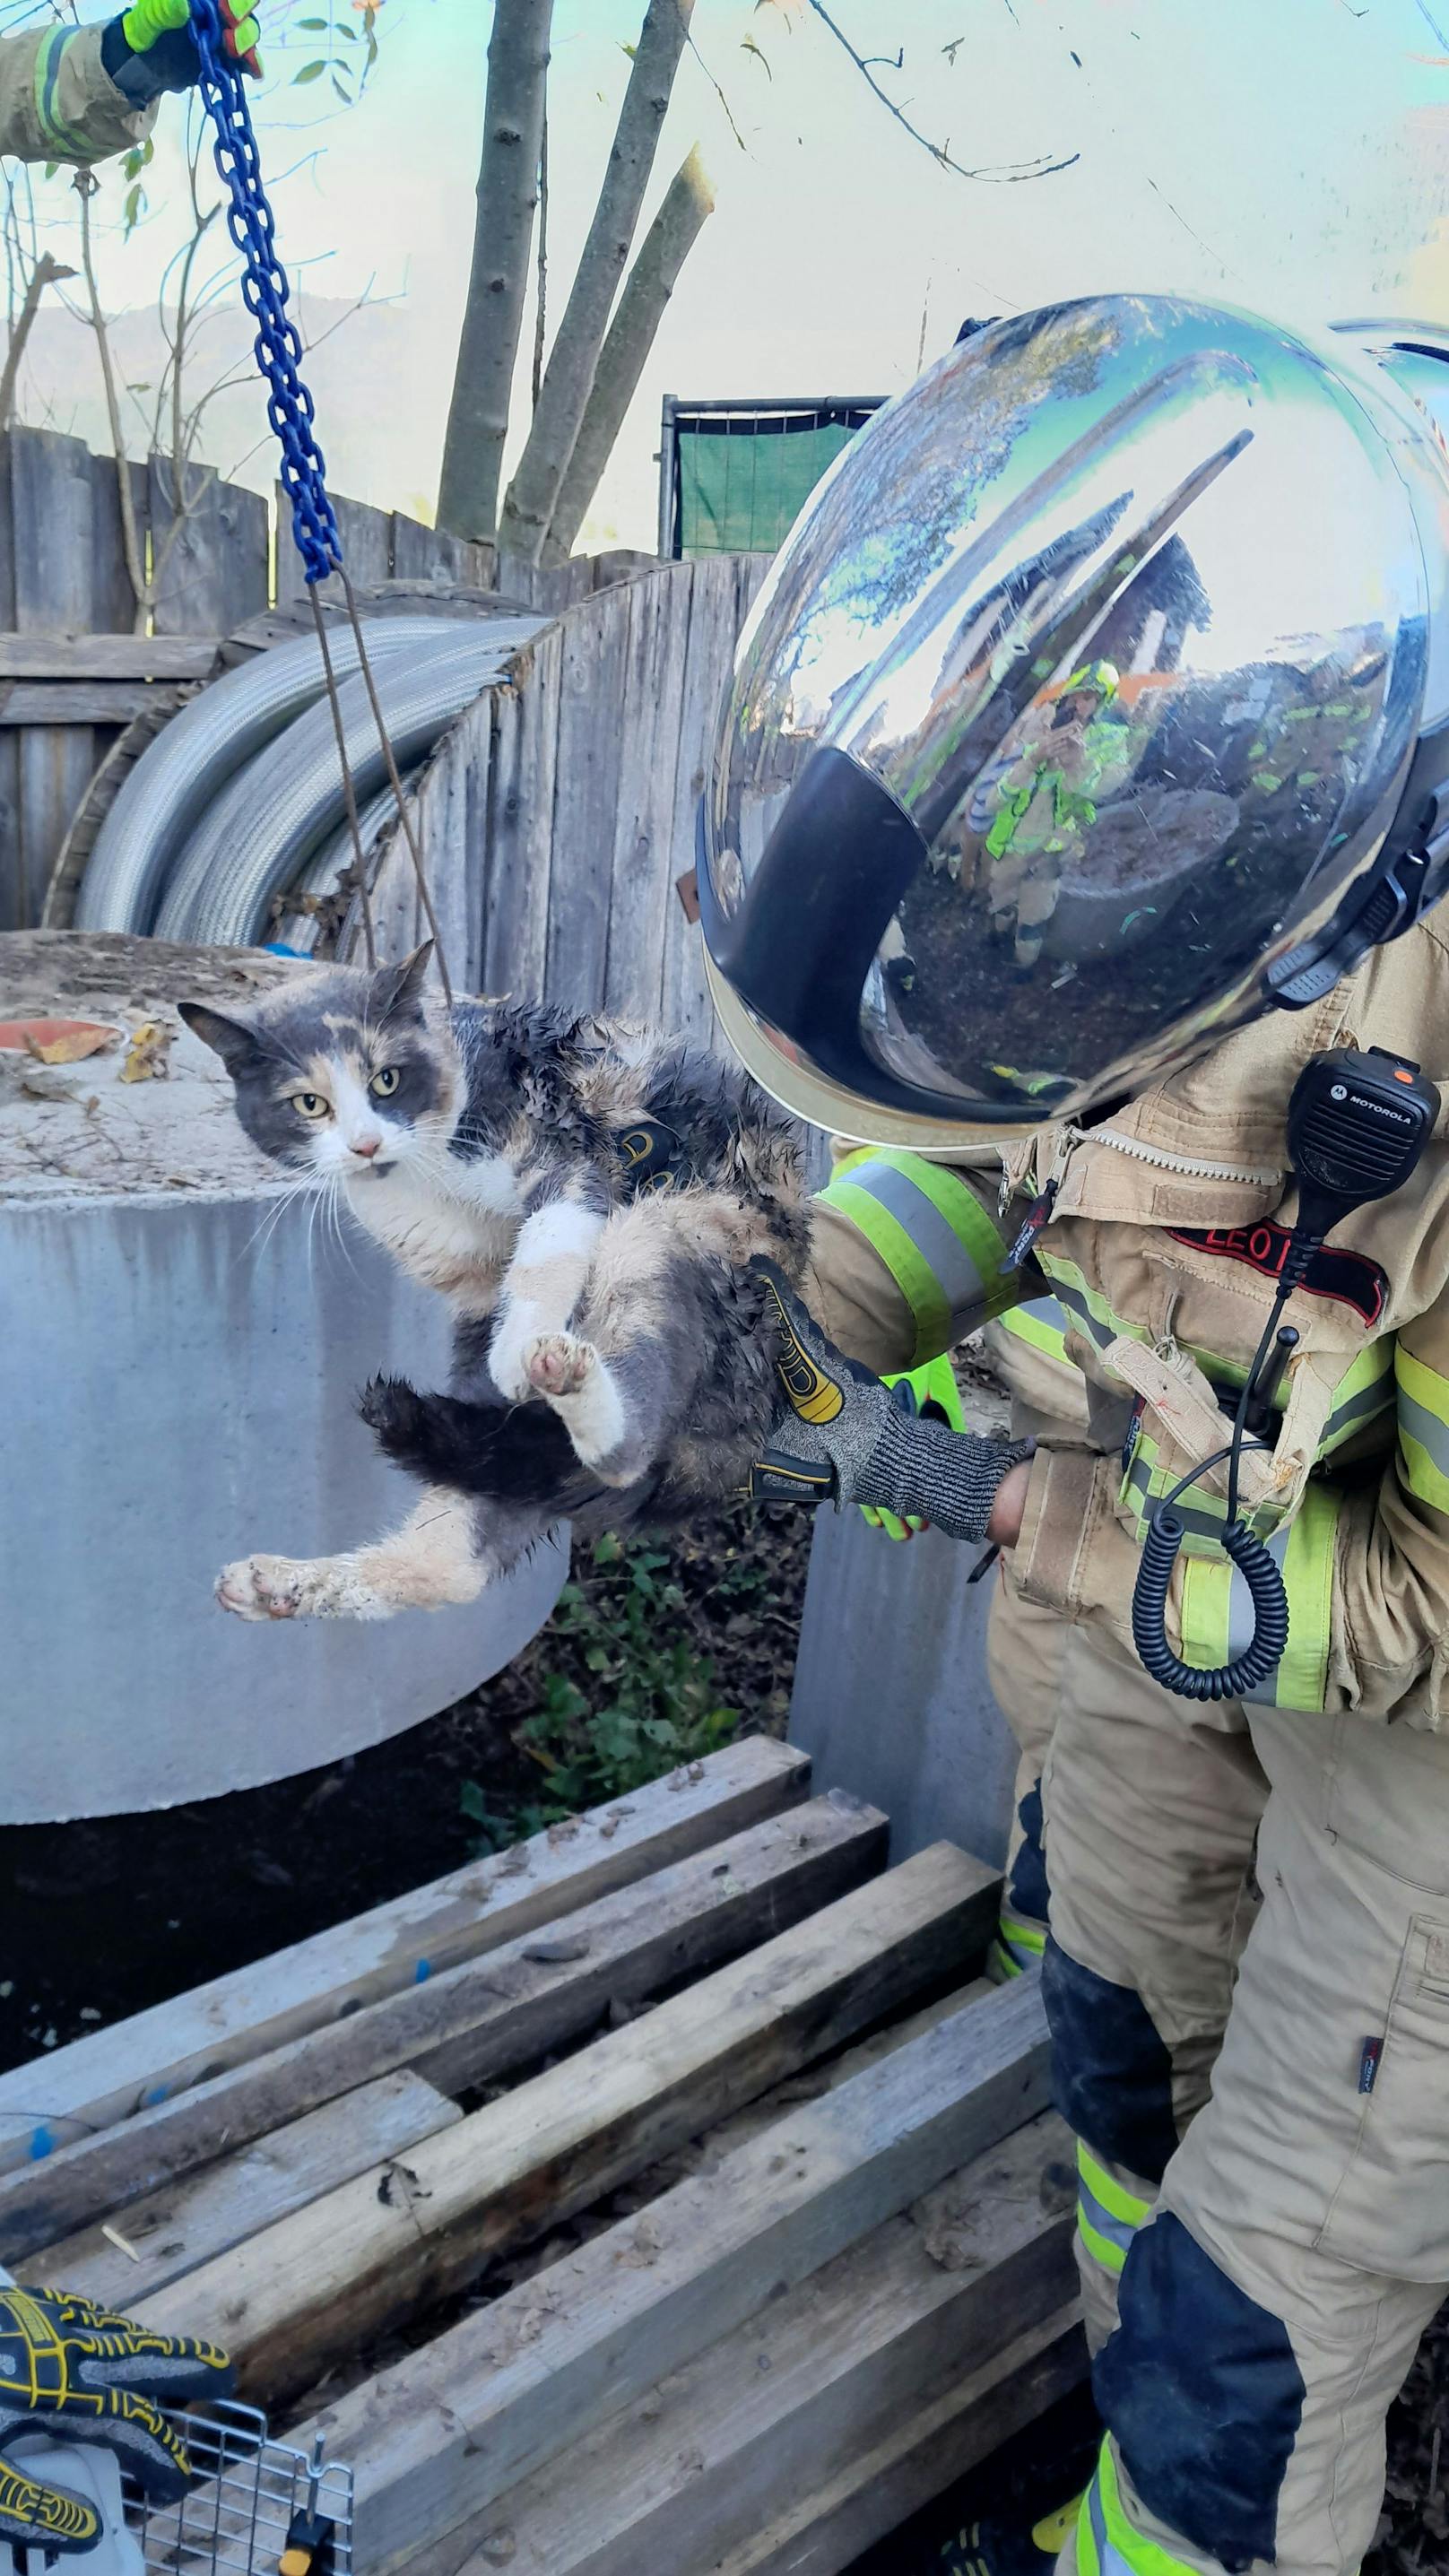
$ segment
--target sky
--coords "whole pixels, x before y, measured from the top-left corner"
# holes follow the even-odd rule
[[[831,0],[830,12],[902,113],[966,168],[1072,157],[1070,168],[1030,181],[975,179],[939,165],[878,99],[808,0],[697,0],[643,221],[692,143],[701,144],[718,200],[686,267],[581,541],[588,546],[653,543],[660,397],[890,394],[954,337],[959,321],[1102,290],[1185,290],[1292,319],[1389,312],[1449,323],[1449,0]],[[486,0],[381,0],[379,60],[362,102],[344,111],[323,80],[294,84],[321,41],[297,22],[327,14],[358,23],[346,0],[263,0],[269,76],[254,105],[266,169],[275,175],[279,242],[308,309],[329,323],[360,295],[375,299],[318,356],[331,404],[319,425],[337,490],[430,516],[469,262],[491,12]],[[550,78],[550,305],[557,313],[597,194],[644,0],[556,0]],[[112,173],[97,207],[102,300],[138,316],[155,298],[179,236],[184,112],[168,103],[150,184],[155,210],[124,243],[118,221],[124,182]],[[24,408],[106,444],[88,334],[56,313],[37,342]],[[218,407],[214,463],[266,481],[261,396],[246,386]],[[62,177],[36,188],[47,240],[62,250],[74,203]],[[524,333],[514,446],[526,424],[531,312]]]

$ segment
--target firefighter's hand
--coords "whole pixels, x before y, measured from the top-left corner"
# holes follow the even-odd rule
[[[919,1417],[940,1422],[960,1433],[965,1427],[959,1389],[949,1355],[943,1354],[915,1370],[883,1381],[890,1389],[904,1389],[912,1412]],[[862,1504],[862,1516],[867,1525],[897,1543],[907,1542],[931,1526],[921,1514],[905,1517]]]
[[[138,107],[149,106],[165,92],[182,92],[197,85],[202,63],[194,32],[190,0],[133,0],[133,5],[106,26],[102,42],[102,65],[125,97]],[[258,17],[244,1],[217,0],[224,52],[251,76],[260,76]]]
[[[751,1490],[758,1499],[855,1502],[907,1518],[920,1515],[950,1535],[978,1541],[986,1536],[994,1498],[1008,1470],[1031,1453],[1028,1444],[997,1444],[915,1417],[899,1388],[893,1390],[833,1348],[774,1263],[758,1258],[750,1267],[766,1288],[767,1311],[778,1335],[777,1370],[784,1400],[765,1455],[752,1471]]]
[[[229,2394],[234,2378],[227,2355],[209,2344],[158,2334],[77,2294],[0,2287],[0,2538],[72,2552],[89,2548],[99,2536],[98,2518],[90,2502],[46,2485],[3,2457],[8,2448],[27,2434],[43,2434],[58,2441],[99,2443],[111,2449],[153,2500],[166,2502],[182,2493],[191,2475],[187,2453],[160,2408]]]

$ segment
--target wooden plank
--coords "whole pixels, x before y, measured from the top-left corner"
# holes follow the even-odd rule
[[[93,503],[92,459],[83,441],[17,426],[10,433],[16,625],[22,631],[84,631],[92,623]],[[22,923],[38,923],[53,866],[97,764],[92,727],[47,726],[22,733],[19,744],[19,831]]]
[[[687,920],[674,889],[676,879],[695,864],[696,813],[705,784],[720,703],[731,666],[736,636],[737,582],[732,558],[704,558],[678,569],[691,583],[669,858],[665,871],[667,890],[660,921],[658,1018],[665,1029],[687,1035],[700,1045],[715,1044],[713,1014],[706,988],[701,931]]]
[[[609,2033],[409,2154],[406,2178],[391,2167],[362,2176],[159,2295],[148,2321],[165,2331],[208,2331],[235,2351],[245,2384],[268,2402],[301,2386],[387,2319],[463,2285],[503,2252],[623,2184],[742,2102],[857,2035],[931,1981],[958,1975],[990,1935],[1001,1883],[964,1855],[942,1846],[825,1909],[656,2007],[643,2021]]]
[[[621,715],[621,758],[614,824],[604,999],[609,1013],[652,1022],[658,1010],[663,925],[672,896],[670,873],[691,587],[688,570],[672,567],[609,596],[626,619],[624,700]]]
[[[482,982],[488,790],[494,717],[494,691],[488,690],[454,720],[425,764],[414,788],[411,810],[451,978],[456,993],[477,993]],[[386,962],[406,955],[428,931],[406,835],[394,825],[372,894],[379,957]]]
[[[486,867],[481,885],[484,911],[481,985],[486,992],[540,1000],[546,992],[550,916],[552,907],[556,787],[563,680],[564,630],[550,626],[518,659],[511,684],[493,692],[493,733],[490,758]]]
[[[0,934],[21,927],[23,918],[23,879],[19,807],[19,744],[16,738],[0,735]],[[13,529],[11,447],[9,435],[0,432],[0,625],[13,630],[15,621],[15,579]]]
[[[785,2110],[722,2160],[649,2204],[645,2223],[632,2216],[370,2380],[304,2428],[302,2447],[324,2433],[330,2453],[356,2464],[360,2570],[382,2571],[467,2519],[661,2377],[683,2365],[1048,2105],[1048,2038],[1038,1982],[1032,1979],[963,2006],[905,2045],[849,2076],[815,2102]]]
[[[422,524],[401,513],[392,514],[392,570],[396,579],[487,587],[492,577],[493,559],[492,550]]]
[[[97,682],[65,681],[0,683],[0,727],[61,724],[76,725],[125,726],[150,711],[153,695],[161,695],[163,712],[169,714],[180,703],[178,683],[154,683],[142,680]]]
[[[11,2169],[30,2164],[76,2128],[97,2132],[143,2109],[506,1942],[798,1804],[808,1793],[809,1761],[790,1747],[754,1736],[605,1808],[557,1826],[499,1856],[477,1861],[311,1938],[0,2076],[1,2162]]]
[[[106,681],[209,678],[217,667],[220,640],[214,635],[201,638],[150,638],[124,634],[67,634],[54,627],[45,632],[0,632],[0,679]]]
[[[490,2504],[445,2540],[417,2552],[408,2563],[417,2576],[479,2576],[505,2562],[515,2576],[637,2576],[638,2569],[669,2569],[669,2576],[711,2576],[724,2554],[750,2543],[792,2501],[824,2485],[951,2375],[984,2370],[1021,2334],[1059,2314],[1074,2290],[1070,2200],[1047,2183],[1048,2170],[1071,2155],[1065,2126],[1049,2113],[962,2170],[909,2211],[890,2220]]]
[[[387,2075],[313,2111],[171,2188],[127,2208],[108,2234],[98,2224],[18,2263],[19,2278],[35,2287],[56,2279],[110,2308],[123,2310],[383,2158],[400,2152],[463,2117],[459,2107],[421,2077],[406,2070]]]
[[[170,458],[153,455],[149,462],[149,497],[153,550],[160,567],[154,611],[156,634],[217,637],[268,607],[270,541],[266,499],[196,465],[185,468],[179,481]]]
[[[553,891],[543,989],[551,1000],[588,1012],[602,1009],[605,990],[610,899],[610,855],[620,776],[626,637],[625,596],[606,594],[580,601],[559,620],[562,651],[551,887]]]
[[[535,1933],[446,1971],[189,2090],[0,2182],[0,2242],[22,2254],[149,2193],[224,2151],[398,2066],[418,2065],[446,2090],[487,2081],[577,2037],[602,2018],[612,1998],[639,1999],[675,1973],[733,1956],[771,1926],[855,1883],[884,1857],[885,1821],[839,1793],[789,1816],[768,1821],[574,1913],[565,1928],[565,1960],[550,1965]]]
[[[951,2372],[943,2389],[927,2399],[915,2399],[889,2427],[871,2427],[875,2435],[820,2487],[788,2502],[772,2522],[716,2563],[710,2576],[843,2576],[869,2547],[888,2536],[1079,2385],[1089,2373],[1089,2358],[1076,2304],[1061,2307],[963,2379]]]

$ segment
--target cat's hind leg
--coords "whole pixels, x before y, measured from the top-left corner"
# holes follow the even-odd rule
[[[216,1582],[216,1598],[223,1608],[244,1619],[256,1621],[311,1617],[377,1620],[409,1608],[433,1609],[470,1602],[503,1567],[503,1557],[485,1540],[477,1503],[442,1487],[427,1490],[401,1526],[375,1545],[311,1561],[259,1553],[226,1567]]]

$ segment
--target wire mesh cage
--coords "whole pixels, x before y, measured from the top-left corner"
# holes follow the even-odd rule
[[[151,2508],[128,2473],[121,2479],[127,2525],[140,2546],[148,2576],[277,2576],[300,2515],[330,2526],[325,2546],[312,2557],[316,2576],[352,2576],[353,2471],[324,2456],[320,2440],[312,2454],[271,2438],[265,2415],[250,2407],[226,2400],[204,2413],[175,2414],[171,2418],[192,2459],[194,2482],[180,2501]]]

